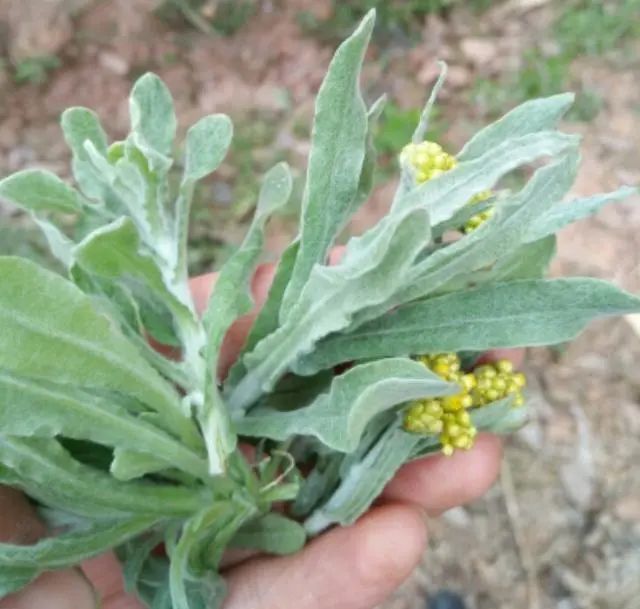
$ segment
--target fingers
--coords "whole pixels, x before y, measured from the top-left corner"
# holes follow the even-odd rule
[[[48,572],[43,574],[30,585],[18,593],[10,595],[0,601],[0,609],[39,609],[43,608],[50,609],[96,609],[98,604],[91,587],[87,581],[78,571],[70,569],[62,571]]]
[[[442,455],[432,456],[409,463],[402,468],[384,491],[383,498],[389,501],[400,501],[418,504],[431,515],[437,515],[450,508],[468,503],[482,496],[494,482],[499,472],[502,446],[498,437],[481,433],[471,451],[456,451],[452,456],[448,457]]]
[[[426,543],[426,531],[423,517],[419,509],[405,505],[387,505],[374,509],[352,526],[344,528],[336,528],[316,539],[297,555],[286,557],[253,559],[230,571],[228,575],[229,595],[223,609],[370,609],[380,603],[408,577],[420,559]]]
[[[82,562],[82,570],[101,600],[100,609],[143,609],[144,605],[133,595],[124,592],[124,583],[120,564],[115,555],[110,552]]]
[[[497,361],[501,359],[506,359],[511,361],[516,368],[521,367],[524,361],[525,353],[525,348],[517,348],[515,349],[494,349],[482,355],[478,360],[479,364]]]
[[[0,520],[0,541],[16,544],[31,544],[44,535],[46,531],[44,524],[39,520],[33,507],[22,493],[15,489],[0,485],[0,512],[2,516]]]
[[[71,569],[63,571],[45,573],[20,592],[8,596],[0,600],[0,609],[33,609],[43,607],[50,609],[67,609],[72,606],[76,609],[93,609],[96,605],[91,587],[83,576],[76,570]],[[33,544],[46,533],[45,525],[39,520],[33,507],[18,490],[7,487],[0,487],[0,541],[16,544]]]

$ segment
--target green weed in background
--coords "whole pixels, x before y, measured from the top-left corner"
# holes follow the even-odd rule
[[[375,35],[379,38],[386,38],[398,34],[405,37],[418,33],[422,18],[430,14],[446,15],[453,7],[465,5],[477,11],[481,11],[487,8],[492,4],[492,0],[425,0],[376,0],[372,1],[360,0],[351,0],[347,1],[333,0],[331,16],[327,19],[319,19],[310,12],[302,11],[298,16],[299,22],[305,31],[327,41],[334,41],[342,37],[371,8],[376,8],[378,15],[378,25]]]
[[[53,55],[44,55],[26,58],[16,63],[14,67],[13,76],[14,81],[18,84],[40,84],[46,81],[50,73],[61,66],[59,58]]]
[[[157,9],[157,13],[160,17],[173,24],[188,24],[207,34],[215,33],[227,36],[232,35],[242,27],[255,12],[258,4],[257,0],[222,0],[213,2],[209,0],[164,0]]]
[[[554,29],[556,38],[560,44],[565,55],[573,58],[583,55],[601,55],[609,53],[631,39],[640,37],[640,0],[617,0],[613,1],[591,0],[577,0],[570,3],[556,23]]]

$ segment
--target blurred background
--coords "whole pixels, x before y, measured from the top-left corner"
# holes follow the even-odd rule
[[[526,99],[573,89],[577,101],[563,128],[584,135],[583,166],[573,194],[588,195],[640,181],[640,0],[378,0],[0,0],[0,175],[36,165],[69,177],[69,157],[57,125],[60,112],[71,104],[95,108],[113,139],[124,137],[128,123],[126,96],[134,79],[149,69],[158,73],[172,89],[182,130],[205,113],[225,112],[235,120],[235,141],[226,163],[199,189],[192,227],[191,269],[195,273],[217,268],[239,242],[252,211],[261,174],[276,161],[288,159],[301,183],[308,147],[313,100],[333,50],[369,7],[378,6],[378,24],[362,82],[368,101],[386,90],[390,98],[377,142],[381,155],[374,198],[355,217],[349,231],[361,232],[384,213],[395,187],[396,155],[410,137],[426,93],[437,74],[436,59],[447,60],[450,71],[429,133],[454,153],[476,129]],[[596,323],[571,346],[531,350],[527,363],[534,420],[510,441],[500,480],[483,501],[452,511],[431,524],[431,550],[414,576],[385,607],[399,609],[424,607],[426,593],[445,587],[463,594],[470,609],[639,609],[640,592],[640,320],[631,318]],[[640,289],[640,200],[636,197],[562,232],[553,274],[580,274],[606,278],[637,293]],[[0,202],[0,254],[19,254],[51,265],[42,240],[26,219]],[[267,256],[275,259],[294,232],[299,196],[272,225]]]

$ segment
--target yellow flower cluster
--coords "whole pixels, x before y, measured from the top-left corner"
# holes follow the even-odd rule
[[[493,216],[494,210],[491,206],[483,211],[473,215],[464,225],[463,228],[464,232],[468,234],[477,228]],[[493,194],[491,190],[485,190],[475,194],[467,204],[472,205],[485,201],[490,198]]]
[[[455,157],[445,152],[441,146],[435,142],[425,141],[417,144],[411,142],[403,150],[401,156],[402,161],[411,165],[414,169],[415,180],[420,184],[437,177],[458,165]],[[493,215],[493,209],[489,208],[473,216],[464,224],[463,229],[465,233],[469,233],[476,229]],[[472,197],[468,204],[472,205],[486,200],[494,194],[489,190],[485,190]]]
[[[461,392],[455,395],[416,401],[411,404],[405,415],[404,426],[407,431],[425,434],[438,434],[443,453],[450,456],[456,449],[470,449],[473,445],[477,430],[473,425],[467,409],[473,405],[471,392],[476,386],[474,374],[465,374],[461,370],[459,357],[454,353],[421,356],[417,359],[445,380],[458,383],[461,388]]]
[[[514,406],[521,406],[524,402],[522,391],[526,384],[526,376],[520,372],[514,372],[512,362],[508,360],[500,360],[494,363],[480,366],[473,371],[477,381],[476,386],[472,392],[473,406],[482,406],[514,394]]]
[[[458,165],[455,157],[445,152],[440,145],[434,142],[425,141],[417,144],[409,143],[403,150],[401,156],[402,160],[410,164],[415,170],[415,178],[418,183],[423,183],[440,175]]]
[[[414,401],[405,412],[404,427],[407,431],[428,435],[438,434],[444,455],[451,455],[457,449],[470,449],[473,445],[477,430],[472,423],[468,409],[480,407],[505,397],[510,394],[515,394],[515,405],[520,406],[523,402],[522,389],[527,381],[522,373],[514,372],[512,362],[503,359],[493,364],[488,364],[478,367],[471,374],[461,371],[460,358],[454,353],[444,353],[432,355],[421,355],[417,359],[439,376],[448,381],[458,383],[461,389],[460,393],[449,396]]]

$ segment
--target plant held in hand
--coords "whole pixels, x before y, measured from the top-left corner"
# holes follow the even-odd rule
[[[372,135],[383,109],[383,98],[367,109],[359,88],[360,68],[375,19],[372,12],[338,49],[318,95],[298,238],[285,250],[265,304],[254,321],[239,358],[224,380],[216,377],[223,339],[233,322],[253,308],[249,283],[263,248],[265,222],[290,198],[293,180],[285,163],[265,174],[247,236],[222,269],[205,313],[198,316],[189,290],[186,253],[189,211],[196,184],[220,165],[232,138],[231,121],[221,114],[202,118],[186,132],[182,177],[174,192],[169,181],[176,124],[171,96],[159,78],[149,73],[137,81],[130,96],[131,132],[125,140],[110,143],[93,111],[73,107],[62,115],[62,129],[73,154],[74,188],[43,169],[24,170],[0,181],[0,198],[29,212],[67,272],[62,277],[21,258],[0,257],[0,482],[25,490],[57,533],[31,546],[0,544],[0,596],[22,588],[43,571],[63,568],[115,547],[129,588],[153,608],[191,609],[216,606],[225,596],[217,569],[224,550],[239,547],[280,554],[298,551],[308,538],[331,526],[351,523],[366,511],[401,465],[426,454],[469,449],[478,430],[507,433],[526,421],[525,378],[506,361],[475,366],[479,354],[489,349],[554,344],[572,339],[593,318],[640,311],[640,300],[602,281],[588,278],[544,279],[559,229],[633,193],[633,188],[564,202],[578,169],[578,138],[555,130],[574,98],[566,94],[526,102],[479,132],[454,156],[423,140],[429,113],[442,79],[436,86],[412,141],[400,155],[401,181],[388,214],[366,233],[350,239],[340,263],[328,266],[328,255],[338,233],[371,193],[376,158]],[[501,190],[500,179],[514,169],[546,159],[520,191]],[[78,219],[71,234],[66,228],[70,214]],[[153,551],[164,543],[166,557]]]

